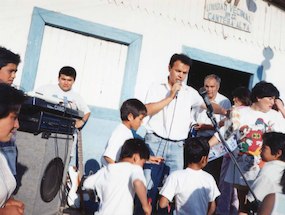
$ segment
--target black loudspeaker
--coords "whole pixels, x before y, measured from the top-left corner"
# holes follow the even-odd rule
[[[35,135],[30,133],[22,132],[18,131],[16,137],[16,143],[18,150],[17,179],[18,185],[16,190],[15,199],[22,200],[25,204],[25,214],[30,215],[49,215],[56,214],[60,211],[60,207],[64,204],[66,199],[65,190],[65,186],[68,167],[72,145],[72,135],[53,134],[46,136],[42,136],[42,134]]]

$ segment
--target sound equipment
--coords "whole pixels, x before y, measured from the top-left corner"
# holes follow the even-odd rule
[[[83,113],[77,110],[71,108],[67,108],[66,104],[63,105],[56,100],[45,97],[33,97],[29,96],[21,108],[19,115],[19,121],[20,127],[16,137],[16,144],[18,148],[18,155],[17,174],[18,186],[16,191],[15,198],[25,202],[25,214],[32,215],[50,215],[59,213],[60,208],[66,201],[66,193],[65,189],[66,179],[73,139],[73,134],[75,130],[75,122],[76,118],[82,118]],[[41,133],[43,135],[37,135]]]
[[[35,135],[30,133],[17,131],[16,143],[18,148],[18,154],[17,177],[19,186],[15,198],[25,202],[25,214],[32,215],[50,215],[58,213],[61,206],[66,200],[64,190],[66,179],[72,142],[72,136],[64,134],[51,134],[48,139],[42,138],[41,135]]]
[[[27,99],[22,106],[19,116],[20,128],[18,130],[36,134],[43,133],[43,137],[48,138],[50,133],[67,134],[73,134],[75,129],[75,119],[77,118],[81,119],[84,115],[82,111],[72,109],[67,107],[60,103],[51,103],[50,100],[44,100],[44,97],[39,98],[37,97],[27,97]]]

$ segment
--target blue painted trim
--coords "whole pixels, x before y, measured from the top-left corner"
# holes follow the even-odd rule
[[[120,99],[120,104],[125,100],[134,96],[134,92],[139,62],[142,40],[142,35],[106,26],[55,12],[35,7],[33,11],[32,19],[28,39],[21,81],[21,86],[25,91],[29,91],[33,90],[38,66],[45,26],[51,26],[53,27],[71,31],[77,33],[94,37],[126,45],[128,46],[128,50],[125,71],[122,86],[122,91]],[[114,120],[121,120],[118,116],[119,110],[114,110],[92,106],[90,108],[92,112],[98,118]]]
[[[248,87],[251,88],[258,82],[262,80],[263,76],[263,69],[261,65],[254,64],[238,60],[228,57],[208,52],[199,49],[183,46],[182,51],[194,60],[196,60],[223,67],[229,68],[235,70],[239,72],[246,72],[252,74],[249,85]]]

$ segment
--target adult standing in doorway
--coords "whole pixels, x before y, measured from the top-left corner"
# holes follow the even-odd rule
[[[16,54],[9,50],[3,47],[0,47],[0,82],[6,83],[7,84],[12,85],[14,80],[16,76],[17,68],[21,60],[20,55]],[[16,169],[17,155],[17,148],[15,142],[15,137],[14,135],[8,143],[4,143],[0,142],[0,151],[4,154],[6,158],[13,175],[15,176],[17,173]]]
[[[207,95],[210,101],[219,105],[224,109],[227,110],[231,108],[231,103],[229,99],[223,95],[219,93],[221,82],[221,78],[214,74],[209,74],[204,79],[204,87],[207,91]],[[215,129],[211,121],[207,115],[207,110],[200,108],[194,110],[194,117],[196,125],[195,124],[194,128],[197,132],[197,137],[208,137],[209,139],[215,134]],[[212,174],[218,185],[219,183],[220,172],[223,156],[219,158],[214,160],[208,163],[204,170]],[[215,114],[216,121],[222,125],[223,120],[226,116],[219,114]]]
[[[223,95],[219,93],[219,91],[221,83],[221,78],[218,76],[214,74],[209,74],[211,75],[207,75],[204,79],[204,88],[206,89],[208,97],[211,102],[219,104],[220,106],[226,110],[229,110],[231,107],[231,103],[229,99]],[[194,118],[196,123],[195,127],[194,127],[197,132],[197,136],[200,137],[200,136],[207,137],[212,137],[215,132],[215,129],[211,121],[207,115],[207,110],[203,109],[204,108],[200,108],[195,110],[194,114]],[[215,114],[215,117],[218,123],[222,121],[225,117],[224,115],[219,114]]]

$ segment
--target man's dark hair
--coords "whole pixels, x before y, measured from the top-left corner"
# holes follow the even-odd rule
[[[149,149],[145,143],[142,139],[129,139],[127,140],[126,140],[121,149],[120,160],[126,158],[130,158],[135,154],[139,154],[140,158],[148,160],[150,156],[150,152]]]
[[[242,86],[235,88],[232,92],[232,97],[235,98],[235,97],[239,99],[241,103],[245,106],[249,106],[251,105],[250,94],[250,90],[247,88],[243,86]]]
[[[258,98],[271,97],[279,98],[279,94],[280,96],[278,89],[271,83],[264,81],[260,81],[260,82],[256,84],[253,88],[251,92],[251,100],[254,104],[255,101],[256,103]]]
[[[170,68],[172,68],[175,62],[177,61],[181,61],[182,63],[187,65],[191,67],[192,65],[192,59],[186,55],[184,54],[176,54],[172,55],[172,56],[169,63]]]
[[[16,54],[9,50],[3,47],[0,47],[0,69],[10,63],[12,63],[18,66],[18,65],[21,61],[20,56],[19,54]]]
[[[65,66],[61,68],[59,72],[58,78],[62,75],[64,75],[72,77],[74,80],[75,82],[76,78],[76,71],[73,67],[67,66]]]
[[[283,161],[285,161],[285,134],[278,132],[267,132],[269,133],[264,133],[262,137],[263,141],[263,145],[267,146],[270,148],[271,152],[272,155],[276,155],[280,149],[282,152],[282,154],[280,158],[279,159]]]
[[[7,117],[9,114],[9,113],[18,111],[19,105],[20,105],[24,102],[26,98],[23,91],[17,89],[5,83],[0,83],[0,119]]]
[[[189,138],[185,140],[185,146],[184,144],[185,149],[185,152],[186,164],[197,163],[199,163],[202,157],[204,156],[208,156],[210,148],[208,141],[208,138],[204,137],[196,137],[194,138]]]
[[[146,107],[142,102],[137,99],[133,98],[134,99],[129,99],[123,102],[122,106],[121,104],[120,112],[121,120],[126,121],[124,120],[128,120],[128,115],[131,114],[132,114],[134,118],[135,118],[141,114],[145,116],[147,115],[147,111]]]

